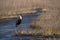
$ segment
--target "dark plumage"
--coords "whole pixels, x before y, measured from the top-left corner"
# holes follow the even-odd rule
[[[17,28],[19,24],[20,25],[22,21],[22,16],[20,14],[19,17],[17,21],[16,22],[16,26]]]
[[[20,19],[19,18],[16,22],[16,28],[19,24],[20,25],[22,20]]]

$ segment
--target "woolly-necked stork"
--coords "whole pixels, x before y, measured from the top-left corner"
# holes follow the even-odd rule
[[[16,25],[17,29],[15,29],[16,37],[18,33],[18,27],[21,23],[22,21],[22,17],[23,16],[19,15],[17,21],[16,20]]]
[[[17,28],[19,24],[20,25],[22,21],[22,16],[20,14],[19,17],[17,21],[16,22],[16,26]]]

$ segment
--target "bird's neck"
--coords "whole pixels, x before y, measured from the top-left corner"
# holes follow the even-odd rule
[[[20,16],[20,19],[22,19],[22,16]]]

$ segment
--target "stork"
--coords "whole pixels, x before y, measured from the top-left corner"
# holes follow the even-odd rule
[[[18,34],[18,26],[21,24],[22,20],[22,16],[20,14],[16,22],[16,27],[17,29],[15,29],[16,36]]]
[[[16,26],[17,28],[19,24],[20,25],[22,21],[22,16],[20,14],[19,17],[17,21],[16,22]]]

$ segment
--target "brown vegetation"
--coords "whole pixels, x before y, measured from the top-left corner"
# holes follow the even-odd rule
[[[44,6],[48,3],[50,2],[47,0],[0,0],[0,16],[7,16],[7,15],[9,16],[13,16],[19,14],[29,13],[33,13],[35,10],[34,9],[39,7],[40,8],[46,8],[48,6]]]
[[[50,35],[55,34],[59,34],[60,36],[60,30],[59,32],[60,28],[60,11],[59,0],[54,0],[50,1],[50,6],[47,5],[47,9],[46,13],[41,14],[38,18],[39,21],[33,21],[31,25],[31,27],[37,27],[37,28],[41,27],[43,31],[42,33],[45,35],[47,34]]]

